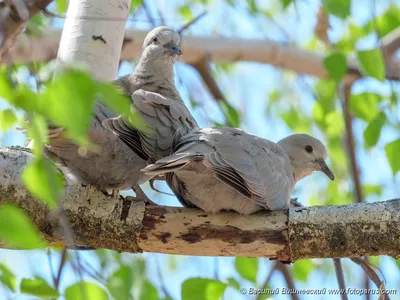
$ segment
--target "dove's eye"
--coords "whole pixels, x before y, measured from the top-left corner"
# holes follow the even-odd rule
[[[154,43],[158,43],[158,41],[157,37],[153,37],[152,42]]]
[[[310,145],[309,145],[305,146],[305,148],[306,152],[311,153],[313,152],[313,147]]]

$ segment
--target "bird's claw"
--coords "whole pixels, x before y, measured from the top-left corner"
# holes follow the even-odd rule
[[[304,205],[303,205],[299,202],[296,200],[299,198],[291,198],[290,201],[290,206],[297,207],[304,207]]]
[[[164,176],[162,175],[158,175],[162,178],[153,178],[149,180],[149,184],[152,190],[156,191],[156,192],[170,196],[174,196],[173,194],[161,191],[154,186],[155,179],[156,180],[165,180]]]

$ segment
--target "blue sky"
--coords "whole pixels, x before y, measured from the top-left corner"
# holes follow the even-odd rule
[[[276,141],[292,133],[279,116],[266,116],[265,112],[269,93],[275,90],[289,90],[296,98],[302,110],[310,111],[315,101],[311,93],[291,79],[288,85],[283,85],[283,80],[290,75],[268,65],[242,62],[236,64],[230,75],[219,74],[218,81],[227,99],[244,113],[242,128],[261,136]],[[243,8],[232,9],[222,1],[213,1],[206,17],[190,28],[189,35],[215,35],[262,39],[267,38],[278,41],[285,42],[284,36],[275,24],[261,17],[255,19],[250,17]],[[182,281],[187,278],[197,276],[213,278],[217,261],[219,277],[223,280],[235,274],[232,258],[191,257],[175,256],[177,263],[177,271],[171,271],[163,267],[163,273],[171,294],[178,298]],[[360,148],[357,154],[360,162],[363,182],[384,184],[384,191],[381,197],[370,197],[367,201],[379,201],[394,198],[400,194],[384,155],[383,146],[398,137],[398,133],[387,129],[383,134],[378,146],[369,152],[364,151]],[[177,83],[182,96],[190,107],[189,90],[203,107],[192,110],[201,126],[209,126],[211,121],[223,121],[222,115],[197,74],[190,66],[178,63],[176,67]],[[288,32],[293,43],[304,47],[312,36],[319,1],[310,0],[297,2],[297,14],[292,6],[287,12],[275,16],[276,22]],[[37,273],[50,278],[46,253],[38,251],[10,251],[0,250],[0,262],[14,267],[20,277],[27,277]],[[313,260],[318,270],[310,274],[307,282],[296,281],[297,288],[337,287],[331,262],[324,260]],[[307,205],[310,194],[322,192],[327,185],[327,178],[320,174],[314,174],[298,184],[294,195],[303,203]],[[177,0],[165,1],[157,0],[149,3],[153,16],[157,16],[157,6],[162,9],[168,25],[177,28],[185,22],[176,12],[176,8],[186,2]],[[400,271],[391,258],[383,257],[380,263],[387,282],[386,288],[400,287]],[[370,2],[355,0],[352,7],[352,20],[358,24],[364,24],[371,16]],[[347,283],[347,287],[362,287],[363,273],[357,266],[344,259]],[[164,266],[168,265],[169,258],[165,255],[147,253],[142,255],[147,259],[149,269],[148,276],[157,287],[156,259]],[[11,131],[0,137],[1,146],[22,145],[24,141],[23,136],[15,131]],[[356,91],[373,90],[389,92],[388,85],[371,80],[365,80],[355,87]],[[165,205],[180,205],[174,197],[161,195],[146,189],[147,194],[158,203]],[[329,35],[335,40],[343,34],[344,26],[340,20],[332,18],[333,29]],[[357,46],[361,49],[376,47],[376,38],[372,36],[361,41]],[[259,281],[261,283],[272,263],[260,260]],[[150,29],[152,25],[148,22],[130,20],[127,26],[144,29]],[[60,287],[68,285],[76,280],[75,274],[68,268]],[[366,125],[357,121],[355,127],[357,143],[362,144],[362,133]],[[285,283],[280,273],[275,273],[271,282],[272,287],[284,287]],[[98,260],[89,251],[80,254],[97,269]],[[279,1],[258,1],[261,7],[269,8],[278,7]],[[133,64],[123,63],[118,75],[123,75],[133,70]],[[225,299],[248,299],[229,289]],[[391,2],[385,0],[378,3],[378,13],[383,11]],[[279,106],[289,105],[290,97],[285,95],[280,101]],[[204,9],[199,4],[192,14],[200,14]],[[62,26],[62,20],[56,20],[54,25],[58,27]],[[125,259],[129,260],[136,255],[124,254]],[[242,281],[243,287],[251,287],[251,283]],[[140,14],[137,19],[145,21],[146,15]],[[169,190],[164,184],[156,183],[164,190]],[[306,81],[312,83],[314,78],[306,77]],[[5,103],[0,101],[0,108],[5,108]],[[58,263],[58,258],[54,258],[55,269]],[[395,84],[395,91],[399,93],[399,86]],[[329,267],[328,274],[322,271]],[[400,299],[400,294],[391,299]],[[29,299],[22,296],[15,299]],[[278,299],[288,299],[281,295]],[[3,299],[1,287],[0,298]]]

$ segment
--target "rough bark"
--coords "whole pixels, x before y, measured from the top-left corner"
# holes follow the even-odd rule
[[[0,62],[8,62],[7,57],[7,52],[14,42],[18,34],[23,30],[25,25],[28,20],[39,12],[47,6],[53,0],[17,0],[13,1],[0,1]]]
[[[283,45],[270,40],[263,40],[232,38],[197,36],[183,36],[182,41],[182,47],[184,54],[180,58],[183,62],[193,65],[207,56],[214,62],[226,62],[247,61],[271,64],[277,67],[323,78],[328,78],[328,75],[323,64],[324,55],[287,45]],[[52,30],[45,33],[42,38],[37,39],[23,35],[17,40],[15,45],[10,51],[10,62],[19,63],[35,61],[47,61],[56,57],[56,50],[61,36],[61,32],[56,30]],[[136,30],[127,30],[121,56],[121,60],[132,60],[137,59],[140,55],[143,41],[148,31]],[[348,70],[349,74],[360,75],[358,64],[355,59],[349,58],[348,62],[349,68]],[[400,80],[399,69],[387,68],[387,79]]]
[[[145,205],[144,203],[120,198],[116,196],[107,196],[89,187],[75,186],[67,186],[62,204],[77,243],[85,247],[105,248],[123,252],[151,252],[192,255],[266,257],[283,261],[293,261],[306,258],[351,257],[381,255],[400,256],[400,199],[383,202],[322,207],[291,208],[287,211],[270,212],[266,211],[247,216],[238,215],[234,213],[208,214],[196,209]],[[59,222],[59,218],[56,212],[51,212],[42,204],[27,193],[19,179],[24,163],[28,162],[30,154],[18,149],[0,149],[0,204],[9,203],[18,205],[29,215],[47,240],[52,243],[66,244]],[[0,243],[3,248],[8,247]]]

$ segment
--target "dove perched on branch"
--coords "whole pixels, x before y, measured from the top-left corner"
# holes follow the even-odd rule
[[[144,120],[149,122],[147,126],[156,130],[163,139],[160,145],[162,150],[171,146],[173,135],[176,129],[167,128],[176,118],[191,127],[198,126],[184,104],[175,86],[173,69],[177,56],[183,54],[179,47],[180,37],[178,33],[167,27],[161,26],[152,30],[146,37],[144,41],[142,55],[133,73],[120,78],[112,82],[121,89],[124,94],[131,96],[133,104],[143,116]],[[58,163],[65,167],[83,184],[90,184],[102,190],[116,189],[121,190],[131,188],[143,194],[138,185],[143,183],[152,177],[139,171],[147,165],[148,156],[141,149],[137,155],[118,137],[102,125],[103,121],[117,116],[100,103],[96,103],[93,120],[89,132],[89,140],[100,147],[99,153],[89,152],[84,155],[78,153],[78,146],[65,138],[63,129],[49,127],[49,143],[46,147],[45,152],[48,156],[54,157]],[[118,118],[114,120],[125,130],[133,129],[123,123],[122,118]],[[159,112],[153,108],[159,104],[162,108]],[[178,123],[180,127],[185,125]],[[169,106],[174,107],[169,110]]]
[[[165,174],[167,183],[184,206],[191,206],[198,207],[209,213],[214,213],[224,210],[233,210],[243,214],[250,214],[262,209],[279,210],[288,208],[290,201],[290,197],[296,183],[314,171],[322,171],[333,181],[334,175],[325,162],[327,151],[324,145],[317,139],[305,134],[295,134],[285,138],[276,143],[250,134],[240,129],[228,128],[207,128],[195,130],[183,136],[178,132],[174,140],[174,153],[141,170],[146,174],[152,176]]]

